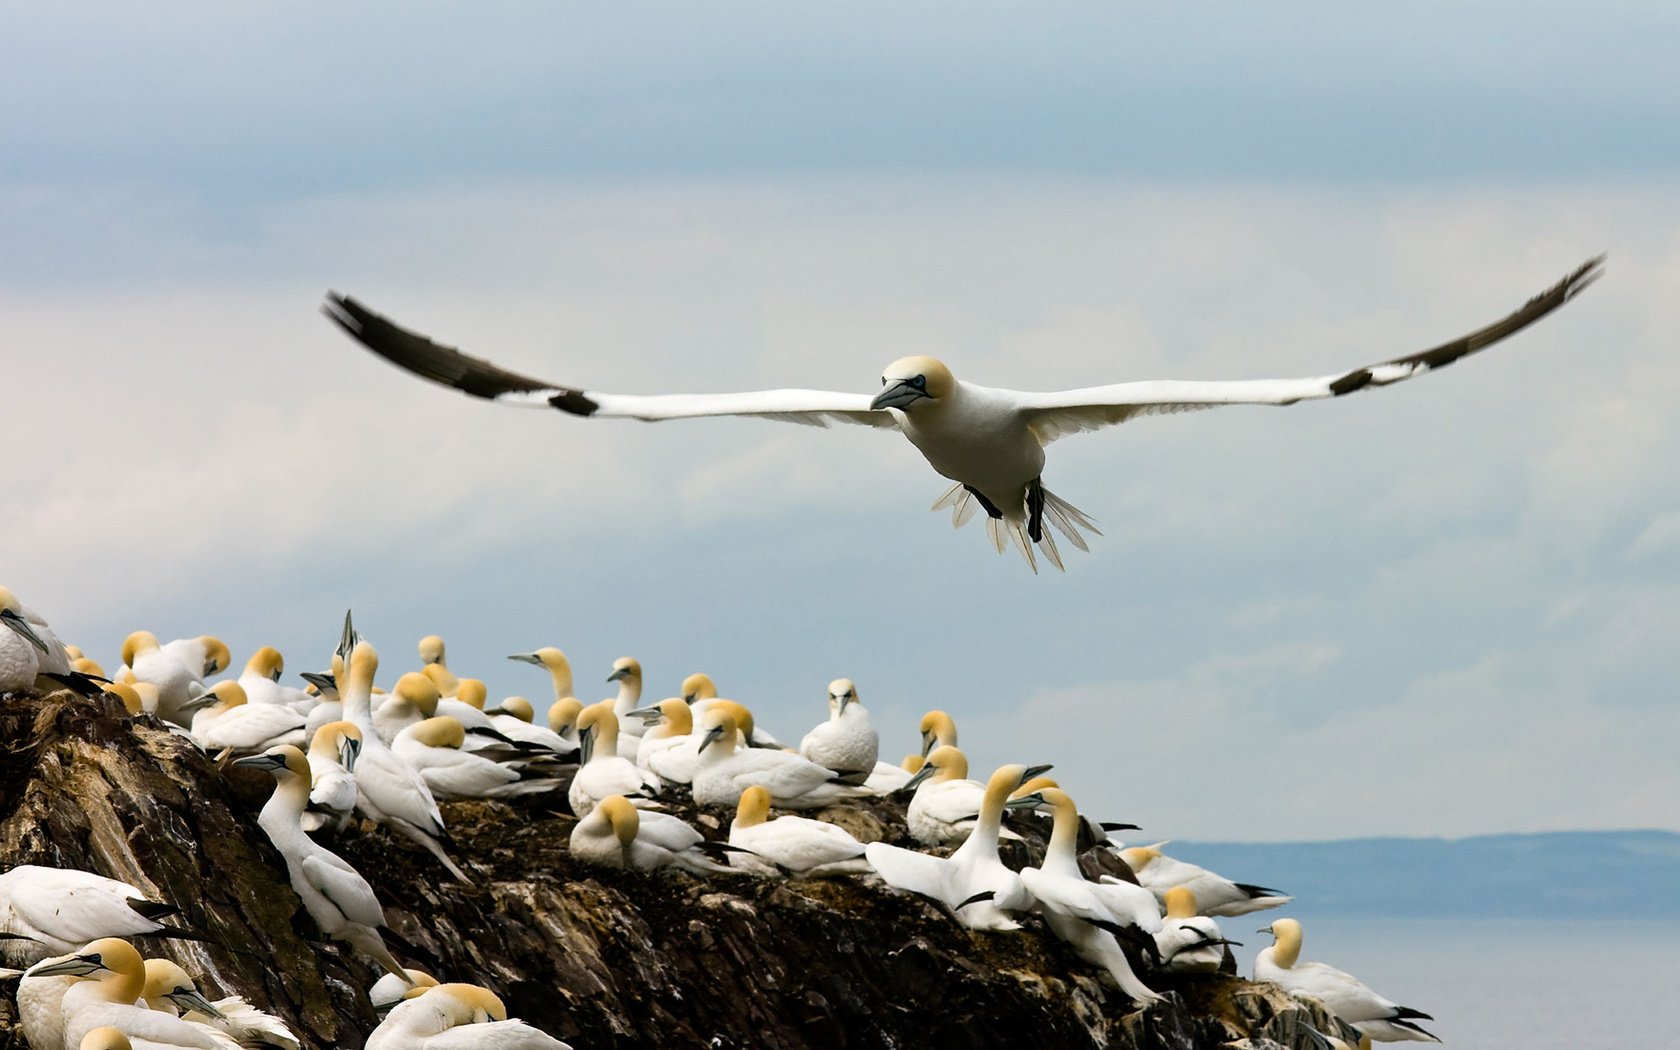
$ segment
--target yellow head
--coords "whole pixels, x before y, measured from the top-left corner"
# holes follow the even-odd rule
[[[260,754],[233,760],[235,765],[271,772],[279,783],[281,790],[298,791],[306,798],[312,782],[310,770],[304,753],[293,745],[277,745]]]
[[[445,663],[445,644],[442,638],[436,635],[430,635],[421,639],[418,645],[418,653],[424,664],[428,665],[437,664],[441,665]]]
[[[347,721],[335,721],[319,726],[311,740],[309,747],[311,753],[338,761],[348,769],[352,768],[355,756],[359,753],[363,738],[361,731],[355,724]]]
[[[84,657],[74,658],[71,664],[72,669],[80,673],[105,678],[109,678],[102,666],[90,658]]]
[[[120,1030],[109,1026],[102,1026],[88,1031],[81,1040],[78,1050],[132,1050],[131,1040]]]
[[[761,785],[753,785],[744,790],[738,802],[737,814],[735,820],[741,827],[752,827],[764,823],[768,818],[771,805],[771,796],[767,788]]]
[[[122,664],[132,667],[139,656],[157,652],[161,648],[155,635],[148,631],[139,631],[131,633],[125,640],[121,652]]]
[[[957,731],[951,716],[942,710],[933,710],[926,713],[921,720],[920,727],[922,742],[922,755],[927,756],[936,746],[955,746],[957,742]]]
[[[434,663],[423,666],[421,673],[438,688],[440,695],[453,693],[458,687],[459,679],[442,664]]]
[[[1162,854],[1159,849],[1151,846],[1144,847],[1131,847],[1121,850],[1121,857],[1134,872],[1138,872],[1160,858]]]
[[[639,815],[634,805],[621,795],[612,795],[602,800],[597,807],[605,816],[622,848],[627,849],[633,844],[639,832]]]
[[[461,983],[440,984],[422,993],[447,1001],[451,1005],[447,1012],[452,1013],[456,1026],[507,1020],[508,1014],[505,1005],[495,994],[480,986]]]
[[[547,721],[551,731],[562,734],[574,729],[583,709],[582,703],[574,697],[567,697],[555,701],[548,710]]]
[[[150,1000],[161,999],[180,991],[196,991],[196,983],[178,964],[170,960],[158,958],[144,959],[145,983],[141,997]]]
[[[531,723],[534,719],[534,709],[532,704],[525,698],[521,696],[512,696],[504,699],[499,706],[501,712],[526,723]]]
[[[134,681],[126,683],[139,698],[143,712],[155,715],[158,710],[161,699],[160,692],[154,684],[145,682]]]
[[[224,671],[231,665],[231,653],[226,645],[219,639],[213,636],[205,635],[196,639],[205,650],[205,662],[203,668],[203,677],[209,677]]]
[[[248,698],[245,690],[235,681],[228,680],[215,683],[206,691],[217,698],[213,709],[223,711],[247,704]]]
[[[145,985],[145,972],[142,957],[130,944],[118,938],[102,938],[89,943],[77,953],[33,968],[31,972],[38,976],[68,976],[99,982],[100,992],[98,998],[106,1002],[129,1004],[135,1003],[140,997]]]
[[[750,742],[755,728],[755,722],[752,712],[745,705],[733,700],[719,699],[714,699],[712,708],[729,712],[733,719],[735,725],[741,736],[742,743]]]
[[[409,703],[427,717],[435,715],[440,697],[437,685],[424,674],[414,672],[404,673],[395,685],[392,698]]]
[[[941,361],[925,355],[916,355],[899,359],[888,365],[881,377],[882,387],[871,403],[873,409],[894,408],[907,411],[924,407],[930,404],[938,405],[955,391],[955,381],[951,372]]]
[[[656,705],[661,714],[664,727],[661,736],[682,736],[691,734],[693,730],[692,708],[681,698],[667,698]]]
[[[283,656],[276,648],[265,646],[256,651],[245,666],[245,673],[277,681],[281,678],[284,667]]]
[[[739,726],[736,716],[728,707],[720,704],[715,704],[706,711],[700,727],[701,739],[696,750],[703,752],[714,746],[726,754],[732,753],[736,749]]]
[[[484,709],[487,696],[487,687],[483,681],[471,678],[458,679],[454,698],[460,701],[480,710]]]
[[[417,741],[431,747],[448,748],[459,748],[464,744],[465,736],[464,727],[460,721],[450,716],[440,716],[426,719],[407,730]]]
[[[1174,886],[1167,890],[1164,896],[1167,918],[1182,919],[1194,917],[1197,913],[1197,905],[1194,893],[1188,886]]]
[[[851,679],[846,678],[832,680],[828,686],[828,703],[831,714],[838,715],[842,713],[848,705],[859,702],[855,686]]]
[[[717,690],[713,680],[705,673],[695,673],[686,677],[681,686],[681,691],[683,699],[691,704],[703,699],[712,699],[717,697]]]
[[[1290,918],[1279,918],[1261,932],[1271,932],[1275,940],[1272,957],[1275,964],[1286,969],[1293,967],[1299,958],[1303,940],[1303,933],[1301,925],[1297,920]]]
[[[117,696],[121,700],[129,716],[137,716],[145,712],[144,701],[135,687],[126,683],[116,682],[109,682],[104,687],[104,691]]]
[[[919,772],[924,766],[926,761],[923,755],[919,754],[914,754],[906,755],[901,762],[901,768],[907,772],[914,773]]]
[[[585,762],[593,755],[613,756],[617,754],[617,742],[619,733],[618,720],[611,700],[603,700],[585,707],[577,717],[576,723],[580,741],[586,741],[584,752]]]
[[[642,676],[642,669],[639,661],[631,657],[621,657],[614,661],[613,670],[606,681],[610,682],[622,680],[639,684]]]
[[[960,780],[968,778],[969,769],[966,757],[960,749],[954,746],[941,746],[934,749],[926,758],[926,765],[933,767],[935,771],[931,778],[937,782]]]
[[[1038,776],[1030,779],[1025,782],[1011,794],[1010,798],[1021,798],[1030,794],[1044,792],[1048,789],[1059,789],[1059,784],[1053,779],[1046,776]],[[1047,793],[1044,798],[1049,804],[1049,797]]]

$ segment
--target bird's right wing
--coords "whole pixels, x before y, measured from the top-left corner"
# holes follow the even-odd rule
[[[788,389],[719,394],[621,395],[572,388],[522,375],[404,329],[350,297],[329,293],[322,312],[368,349],[411,373],[477,397],[525,407],[550,407],[581,416],[632,418],[647,421],[714,416],[749,416],[819,426],[837,422],[892,428],[898,426],[889,411],[871,409],[872,395],[816,390]]]
[[[299,868],[305,878],[350,921],[371,927],[384,926],[384,915],[380,904],[366,880],[345,862],[334,854],[324,851],[306,856],[299,861]]]
[[[1504,318],[1438,346],[1405,356],[1328,375],[1304,378],[1221,381],[1148,380],[1048,393],[1010,392],[1021,404],[1022,416],[1044,445],[1062,436],[1122,423],[1141,415],[1178,412],[1235,404],[1289,405],[1300,401],[1337,397],[1366,388],[1390,385],[1447,365],[1518,332],[1554,311],[1592,283],[1602,271],[1603,255],[1590,260]]]

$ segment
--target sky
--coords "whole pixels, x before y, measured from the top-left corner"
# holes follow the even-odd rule
[[[1363,10],[1342,5],[894,4],[165,4],[132,11],[75,3],[0,8],[0,272],[1,581],[110,668],[128,631],[222,636],[237,658],[276,644],[293,672],[324,666],[347,606],[394,673],[416,667],[419,636],[443,634],[454,670],[542,702],[546,680],[505,655],[555,644],[572,656],[582,699],[602,697],[613,658],[639,656],[654,700],[700,669],[790,741],[824,716],[827,681],[852,676],[892,759],[915,749],[921,712],[949,709],[977,771],[1005,761],[1050,762],[1084,809],[1161,838],[1264,840],[1679,825],[1680,443],[1674,290],[1680,280],[1680,13],[1659,2],[1497,3]],[[1105,535],[1042,575],[926,509],[946,486],[897,434],[737,420],[634,424],[501,409],[407,377],[347,341],[317,310],[330,287],[437,338],[530,374],[602,390],[647,393],[799,386],[871,393],[888,360],[928,352],[974,382],[1039,390],[1141,379],[1317,375],[1421,349],[1497,318],[1600,251],[1610,254],[1605,278],[1539,326],[1437,376],[1328,403],[1145,419],[1050,447],[1045,484],[1098,520]]]

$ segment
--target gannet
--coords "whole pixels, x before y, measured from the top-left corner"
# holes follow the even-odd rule
[[[192,977],[179,965],[168,959],[150,958],[144,960],[145,983],[141,997],[150,1009],[157,1010],[217,1029],[245,1046],[273,1047],[282,1050],[299,1050],[299,1041],[282,1020],[252,1006],[242,996],[232,995],[212,1002],[201,993]]]
[[[569,741],[550,728],[533,725],[534,709],[529,701],[521,696],[511,696],[503,699],[498,706],[485,712],[494,728],[513,740],[543,748],[560,757],[575,760],[577,749],[575,741]],[[575,727],[575,712],[572,721]]]
[[[69,975],[39,976],[26,971],[18,983],[16,998],[19,1022],[30,1047],[41,1047],[58,1050],[64,1046],[64,1020],[62,1004],[65,993],[76,983],[77,978]],[[49,956],[47,962],[67,956]]]
[[[381,1019],[415,990],[435,986],[440,983],[427,972],[413,968],[405,968],[406,980],[394,974],[383,974],[369,990],[369,998],[376,1014]]]
[[[284,670],[284,658],[276,648],[265,646],[254,653],[237,680],[246,693],[247,701],[253,705],[281,705],[306,714],[315,706],[317,700],[302,690],[280,685],[279,680]]]
[[[692,711],[682,698],[668,698],[649,708],[631,712],[644,722],[645,730],[639,741],[636,762],[639,767],[655,774],[665,783],[691,785],[697,764],[699,738],[693,734]]]
[[[324,828],[342,831],[354,809],[358,797],[354,767],[362,746],[361,730],[349,721],[337,721],[321,726],[311,737],[307,756],[312,782],[307,809],[301,819],[303,830],[311,833]]]
[[[402,967],[389,952],[377,930],[385,925],[384,912],[371,886],[349,863],[309,838],[300,825],[309,798],[310,776],[308,763],[300,749],[284,744],[257,755],[235,760],[235,764],[271,771],[278,784],[259,815],[258,823],[286,861],[290,881],[309,914],[326,936],[347,942],[395,975],[403,973]]]
[[[1046,766],[1029,767],[1013,764],[998,768],[988,780],[975,829],[948,859],[877,842],[866,845],[865,855],[878,874],[892,887],[925,896],[943,905],[961,924],[972,929],[1013,930],[1021,927],[1008,913],[1026,911],[1032,906],[1032,899],[1018,875],[1001,863],[997,850],[1003,810],[1012,804],[1007,796],[1025,780],[1050,768]],[[1038,804],[1035,798],[1021,803],[1028,807]]]
[[[572,829],[569,840],[570,853],[586,863],[637,870],[655,870],[673,866],[696,873],[736,874],[735,870],[712,859],[711,854],[720,854],[725,848],[722,844],[709,842],[692,826],[672,815],[639,809],[628,799],[616,794],[601,799]]]
[[[920,723],[921,747],[921,756],[925,759],[936,746],[958,746],[957,730],[954,721],[949,714],[942,710],[931,710],[924,715]]]
[[[184,726],[190,723],[180,710],[197,694],[192,687],[201,686],[205,679],[226,670],[232,658],[227,646],[214,636],[205,635],[190,639],[176,639],[162,646],[151,632],[141,631],[129,635],[122,648],[121,661],[136,681],[151,683],[157,688],[159,700],[156,715],[162,719]]]
[[[371,710],[372,684],[378,665],[378,655],[371,643],[357,642],[348,661],[347,675],[341,686],[345,719],[356,724],[363,737],[362,749],[357,759],[358,810],[376,823],[386,825],[431,852],[459,881],[471,884],[471,879],[447,856],[440,841],[447,837],[437,803],[421,774],[388,747],[378,735]]]
[[[0,939],[0,949],[9,963],[24,964],[67,953],[101,937],[130,937],[173,932],[158,920],[180,912],[174,905],[148,898],[141,890],[130,884],[82,870],[22,864],[0,874],[0,932],[12,935]]]
[[[418,642],[418,653],[423,662],[424,672],[438,687],[441,697],[452,697],[456,695],[459,679],[448,669],[445,659],[445,644],[443,639],[436,635],[428,635]]]
[[[244,689],[235,681],[222,681],[214,684],[205,695],[213,697],[215,702],[192,715],[192,736],[205,750],[213,753],[229,750],[240,752],[258,751],[282,743],[301,746],[308,742],[305,733],[306,716],[287,706],[271,704],[249,705]]]
[[[568,800],[575,815],[581,818],[588,815],[601,799],[614,795],[624,795],[640,808],[658,808],[656,797],[663,787],[658,777],[637,767],[634,762],[620,756],[617,750],[618,721],[610,700],[603,700],[584,709],[576,721],[583,761],[568,788]]]
[[[617,682],[619,691],[614,703],[614,712],[620,722],[621,743],[628,739],[633,744],[639,739],[645,727],[640,721],[626,720],[629,713],[637,708],[642,694],[642,669],[639,661],[631,657],[621,657],[614,661],[612,673],[607,678],[608,683]],[[628,757],[635,758],[633,751]]]
[[[1164,842],[1148,846],[1123,849],[1120,855],[1136,876],[1139,884],[1152,891],[1164,908],[1166,891],[1181,884],[1192,890],[1200,912],[1212,916],[1234,916],[1280,906],[1294,899],[1275,890],[1253,885],[1235,883],[1201,867],[1168,856],[1159,851]]]
[[[424,674],[410,672],[401,676],[386,696],[373,710],[373,719],[380,736],[388,745],[393,743],[399,733],[405,728],[437,714],[440,697],[436,684]]]
[[[856,786],[838,781],[834,772],[791,752],[740,746],[742,736],[736,714],[720,702],[707,711],[699,725],[698,760],[691,788],[696,805],[735,808],[744,789],[757,783],[767,788],[775,805],[783,808],[802,809],[817,808],[844,799],[857,797],[865,792]]]
[[[132,1042],[118,1029],[108,1026],[102,1026],[91,1030],[83,1038],[77,1050],[133,1050]]]
[[[570,1046],[516,1019],[509,1019],[503,1002],[488,990],[471,984],[443,984],[417,991],[393,1008],[364,1044],[364,1050],[570,1050]]]
[[[729,833],[729,843],[796,875],[814,877],[867,873],[872,870],[864,855],[864,845],[838,825],[796,816],[784,816],[770,821],[771,796],[766,788],[755,784],[742,793]]]
[[[808,732],[799,744],[799,754],[836,772],[873,774],[879,757],[878,735],[865,708],[858,699],[855,685],[851,679],[841,678],[829,682],[827,700],[829,718]]]
[[[42,619],[30,612],[10,590],[0,586],[0,694],[32,688],[39,674],[65,674],[72,670],[66,649]]]
[[[706,713],[720,700],[715,684],[708,674],[696,673],[686,677],[681,686],[682,698],[691,705],[693,721],[697,724],[702,722]],[[739,727],[746,731],[748,746],[759,748],[785,749],[785,745],[771,734],[756,725],[749,717],[743,724],[738,710],[737,717]],[[731,700],[725,703],[737,703]]]
[[[550,705],[546,718],[550,730],[575,747],[578,743],[576,726],[577,720],[583,709],[583,703],[574,697],[566,697],[555,701]]]
[[[532,775],[510,766],[462,749],[466,739],[465,728],[452,716],[437,716],[408,726],[399,733],[392,745],[393,750],[421,773],[436,798],[448,800],[516,797],[554,790],[560,785],[554,778]]]
[[[546,669],[550,675],[556,702],[569,698],[574,697],[573,675],[569,660],[561,650],[553,647],[544,647],[528,653],[510,655],[508,659],[532,664]]]
[[[1206,382],[1155,380],[1043,393],[985,387],[956,380],[948,366],[928,356],[904,357],[886,366],[876,395],[790,389],[723,394],[621,395],[579,389],[531,378],[468,355],[400,327],[351,298],[329,293],[323,308],[328,317],[368,349],[412,373],[474,396],[516,406],[557,409],[578,416],[645,420],[740,415],[822,426],[839,422],[899,429],[938,473],[955,483],[933,508],[952,507],[954,525],[966,524],[978,506],[987,513],[989,534],[1000,553],[1010,537],[1036,572],[1033,544],[1059,569],[1062,561],[1046,520],[1079,549],[1087,549],[1081,531],[1097,532],[1090,518],[1043,487],[1044,447],[1062,436],[1121,423],[1134,417],[1234,404],[1288,405],[1393,384],[1445,366],[1529,326],[1572,298],[1599,276],[1603,256],[1588,262],[1505,318],[1436,347],[1378,363],[1317,377]]]
[[[1272,932],[1276,943],[1258,953],[1254,966],[1254,980],[1277,984],[1292,995],[1317,999],[1339,1018],[1377,1041],[1418,1041],[1437,1042],[1441,1041],[1417,1025],[1415,1020],[1433,1020],[1430,1015],[1395,1003],[1379,995],[1351,975],[1322,963],[1301,963],[1299,959],[1303,939],[1300,922],[1290,918],[1280,918],[1259,932]]]
[[[68,976],[76,979],[62,998],[63,1047],[80,1047],[86,1034],[100,1027],[112,1027],[149,1050],[188,1048],[195,1050],[237,1050],[241,1044],[217,1030],[138,1005],[146,981],[141,954],[122,939],[102,938],[88,944],[74,954],[36,964],[25,975],[35,977]]]
[[[1059,788],[1045,788],[1037,793],[1053,812],[1053,830],[1042,867],[1022,869],[1020,878],[1052,930],[1086,961],[1106,968],[1129,998],[1147,1004],[1163,999],[1137,977],[1121,948],[1119,937],[1141,946],[1151,955],[1157,951],[1153,937],[1161,928],[1161,914],[1151,893],[1131,884],[1111,885],[1087,881],[1079,868],[1076,845],[1081,822],[1073,800]]]
[[[907,782],[905,787],[915,790],[906,809],[906,822],[911,835],[919,842],[931,846],[956,845],[965,841],[975,827],[987,790],[987,786],[968,778],[968,762],[962,751],[954,746],[944,745],[934,749],[919,770]],[[1019,839],[1017,834],[1000,828],[1001,837]]]
[[[1213,918],[1199,914],[1193,891],[1185,886],[1175,886],[1165,894],[1166,917],[1155,937],[1162,966],[1168,970],[1191,972],[1217,972],[1223,962],[1225,945],[1241,945],[1224,938]]]

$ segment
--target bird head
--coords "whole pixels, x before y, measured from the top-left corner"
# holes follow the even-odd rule
[[[932,357],[918,355],[899,359],[887,366],[882,375],[882,387],[869,406],[875,410],[891,408],[905,410],[924,401],[934,401],[949,396],[955,385],[954,377],[945,365]]]

